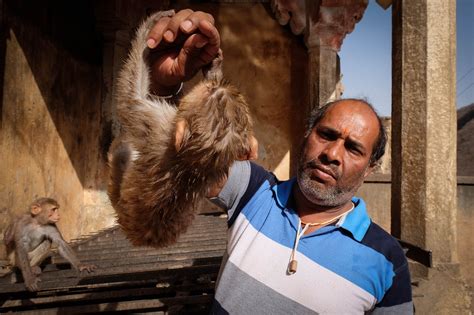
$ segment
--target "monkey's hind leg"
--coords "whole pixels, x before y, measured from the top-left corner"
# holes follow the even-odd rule
[[[120,138],[116,138],[112,144],[108,154],[109,164],[110,178],[108,187],[108,191],[109,197],[113,206],[116,206],[120,199],[121,193],[121,188],[123,177],[129,165],[132,158],[132,150],[130,147],[130,145],[124,142]]]
[[[39,266],[46,258],[50,256],[51,252],[51,241],[47,240],[44,240],[40,245],[30,252],[28,253],[28,257],[30,261],[30,266],[32,267],[32,271],[37,275],[41,273],[41,270]]]

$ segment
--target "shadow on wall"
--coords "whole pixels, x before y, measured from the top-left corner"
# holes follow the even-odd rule
[[[97,139],[98,135],[107,136],[108,132],[102,132],[100,127],[101,117],[100,101],[102,52],[100,38],[95,28],[94,1],[78,1],[73,4],[59,0],[51,1],[11,0],[3,3],[9,16],[5,19],[4,35],[0,47],[5,57],[5,43],[9,32],[13,33],[23,53],[38,89],[46,105],[50,117],[81,183],[86,187],[86,179],[89,166],[86,152],[91,150],[92,146],[107,143],[107,139]],[[22,146],[30,147],[30,154],[36,156],[55,155],[44,151],[42,143],[50,141],[51,134],[43,134],[40,127],[36,131],[26,130],[25,126],[38,126],[42,121],[25,121],[32,116],[15,110],[16,117],[2,117],[2,121],[8,119],[15,119],[15,136]],[[48,165],[38,168],[44,170]],[[29,94],[24,98],[28,100]]]

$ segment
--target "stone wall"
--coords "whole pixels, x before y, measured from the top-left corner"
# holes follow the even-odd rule
[[[61,220],[58,225],[66,239],[75,238],[112,224],[114,220],[104,191],[104,143],[101,110],[101,44],[99,36],[94,27],[95,23],[92,6],[86,2],[79,2],[72,11],[66,4],[46,2],[18,1],[4,1],[4,12],[2,44],[3,82],[1,103],[0,158],[2,165],[0,169],[0,232],[4,229],[13,217],[26,212],[30,203],[37,197],[48,196],[55,198],[61,205]]]
[[[472,271],[474,267],[474,253],[471,248],[474,248],[474,240],[472,231],[474,231],[474,177],[459,176],[457,187],[457,201],[458,207],[457,212],[456,233],[458,256],[461,275],[472,288],[474,288],[474,277]],[[391,188],[390,175],[376,175],[369,177],[359,190],[357,195],[362,197],[366,201],[369,212],[374,222],[382,226],[385,230],[390,232],[391,218],[390,200],[391,196]]]

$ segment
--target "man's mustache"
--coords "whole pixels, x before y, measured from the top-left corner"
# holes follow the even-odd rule
[[[303,170],[310,169],[317,169],[332,176],[336,180],[340,178],[341,175],[337,167],[337,166],[330,165],[326,165],[322,163],[316,159],[304,163]]]

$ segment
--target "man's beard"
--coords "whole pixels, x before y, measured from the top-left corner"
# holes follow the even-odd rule
[[[297,180],[300,190],[307,199],[314,204],[322,206],[339,206],[349,201],[354,195],[363,182],[365,172],[362,172],[360,176],[346,185],[341,186],[338,181],[342,175],[338,171],[330,166],[323,164],[316,159],[304,163],[303,158],[299,160]],[[331,168],[334,174],[336,181],[336,186],[329,186],[316,180],[311,178],[311,174],[318,164],[327,168]]]

